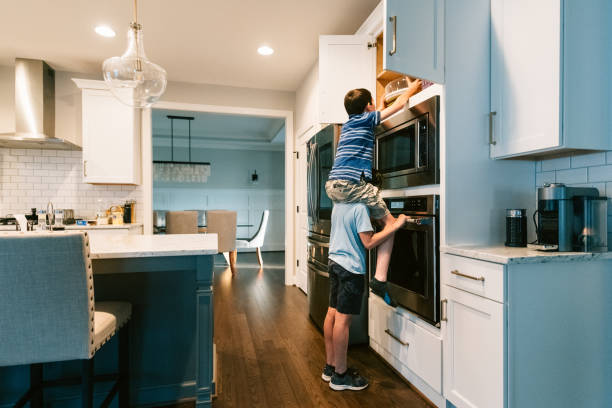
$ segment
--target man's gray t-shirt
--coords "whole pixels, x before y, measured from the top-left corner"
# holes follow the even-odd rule
[[[332,211],[331,224],[332,225],[330,243],[329,258],[341,266],[348,271],[357,274],[365,274],[366,270],[366,255],[365,248],[359,236],[359,232],[368,232],[373,230],[370,220],[369,213],[366,205],[359,203],[335,203]]]

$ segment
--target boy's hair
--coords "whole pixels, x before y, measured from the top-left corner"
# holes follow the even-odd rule
[[[344,105],[346,110],[349,115],[356,114],[360,114],[364,112],[368,104],[372,103],[372,98],[371,94],[369,90],[362,88],[350,90],[345,96],[344,101]]]

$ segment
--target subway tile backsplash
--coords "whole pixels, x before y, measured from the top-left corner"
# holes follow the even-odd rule
[[[612,197],[612,163],[612,151],[607,152],[602,152],[574,154],[567,156],[553,158],[542,160],[536,163],[536,189],[548,183],[564,183],[570,186],[581,187],[593,187],[599,189],[600,195],[608,197],[608,246],[612,251]]]
[[[127,200],[132,199],[137,201],[136,216],[138,222],[142,222],[142,215],[137,205],[142,200],[142,187],[125,185],[95,185],[82,183],[82,151],[73,151],[30,149],[16,149],[0,148],[0,216],[17,213],[29,213],[31,208],[45,209],[50,200],[56,208],[67,208],[74,209],[76,217],[93,218],[99,205],[109,207],[114,204],[122,205]]]

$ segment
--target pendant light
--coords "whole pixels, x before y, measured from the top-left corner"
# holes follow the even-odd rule
[[[130,25],[128,32],[128,46],[123,56],[109,58],[103,62],[103,76],[114,96],[127,105],[138,108],[149,107],[159,99],[164,92],[167,84],[166,72],[163,68],[147,59],[144,50],[142,28],[137,19],[137,0],[134,0],[134,20]]]
[[[211,171],[209,162],[192,161],[191,148],[192,150],[191,135],[191,122],[195,118],[191,116],[186,116],[166,115],[170,122],[170,160],[153,160],[153,177],[154,181],[165,182],[192,183],[206,183]],[[183,120],[188,122],[188,161],[178,161],[174,159],[174,120]]]

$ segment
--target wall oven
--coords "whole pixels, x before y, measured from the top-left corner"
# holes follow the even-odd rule
[[[404,110],[384,121],[377,127],[375,148],[376,154],[375,167],[382,175],[382,189],[396,189],[422,185],[439,184],[439,96],[435,96],[409,109]]]
[[[404,227],[396,232],[388,273],[388,288],[391,295],[401,306],[415,313],[428,322],[439,327],[440,319],[440,309],[439,228],[439,195],[428,195],[385,199],[386,204],[395,217],[402,213],[411,217]],[[376,249],[371,252],[370,270],[373,275],[375,270]]]

